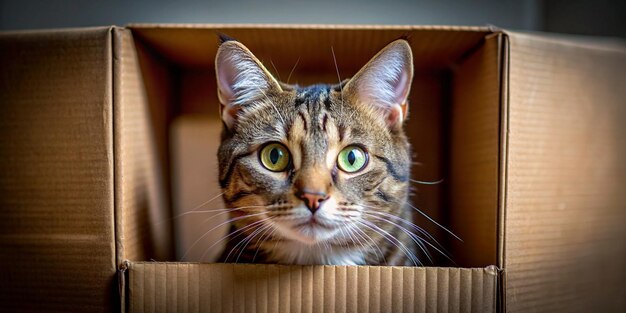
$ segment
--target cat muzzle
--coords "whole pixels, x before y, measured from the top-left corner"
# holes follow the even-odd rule
[[[298,191],[296,194],[297,197],[302,200],[307,207],[313,215],[320,208],[323,202],[329,198],[327,194],[323,192],[317,192],[304,189],[305,190]]]

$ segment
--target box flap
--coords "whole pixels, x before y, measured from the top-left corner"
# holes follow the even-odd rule
[[[89,28],[67,30],[0,33],[0,267],[2,271],[0,289],[1,310],[16,312],[37,312],[48,311],[71,312],[105,312],[117,307],[114,295],[115,258],[113,200],[113,137],[111,39],[111,28]]]
[[[530,311],[539,309],[566,312],[623,312],[626,308],[626,228],[623,223],[626,219],[626,142],[624,138],[625,102],[626,45],[602,45],[509,32],[510,52],[508,126],[508,148],[505,239],[506,300],[508,311]]]
[[[452,81],[452,100],[450,116],[450,132],[449,171],[452,178],[450,186],[450,214],[451,227],[463,241],[455,240],[451,242],[453,255],[458,256],[458,264],[467,267],[474,267],[497,263],[498,231],[498,214],[500,207],[498,196],[500,157],[499,159],[501,100],[502,92],[500,71],[502,64],[501,54],[503,47],[501,33],[489,37],[457,66]]]
[[[162,25],[138,24],[129,26],[135,36],[146,42],[171,61],[184,67],[213,68],[214,56],[218,47],[217,33],[222,32],[244,43],[260,60],[273,65],[280,74],[287,76],[298,60],[307,60],[296,67],[303,72],[334,73],[333,51],[342,77],[350,77],[386,44],[401,37],[408,37],[412,44],[413,54],[421,56],[413,61],[417,69],[433,68],[438,69],[447,66],[460,58],[462,54],[480,42],[492,30],[482,27],[418,26],[319,25],[240,25],[218,24],[192,25]]]
[[[164,139],[158,135],[165,132],[168,84],[159,84],[158,80],[164,76],[161,67],[165,66],[154,62],[140,68],[138,53],[142,54],[143,62],[150,63],[152,56],[134,43],[130,31],[126,29],[115,28],[113,34],[114,71],[113,82],[115,103],[114,108],[115,192],[117,265],[125,259],[138,260],[156,259],[169,260],[173,257],[170,216],[165,154]],[[142,69],[149,72],[142,76]],[[154,97],[155,92],[160,94]]]
[[[400,267],[352,266],[309,266],[177,263],[133,262],[129,268],[129,312],[266,312],[495,312],[498,272],[494,267],[467,269],[449,268]]]

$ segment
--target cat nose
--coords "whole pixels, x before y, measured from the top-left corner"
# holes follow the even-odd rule
[[[323,201],[327,200],[330,197],[326,193],[322,192],[317,192],[304,189],[297,192],[296,195],[299,198],[304,201],[305,204],[314,215],[321,205]]]

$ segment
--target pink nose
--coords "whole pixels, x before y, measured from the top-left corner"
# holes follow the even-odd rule
[[[313,214],[318,210],[322,203],[324,201],[328,199],[328,195],[323,192],[317,192],[304,189],[304,190],[296,192],[296,196],[305,202],[305,204]]]

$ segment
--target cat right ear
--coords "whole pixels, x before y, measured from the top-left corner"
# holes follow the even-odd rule
[[[366,64],[346,85],[343,89],[346,93],[353,95],[359,104],[373,110],[390,128],[400,128],[408,112],[408,104],[407,99],[410,91],[413,74],[413,58],[409,43],[402,38],[387,45]]]
[[[254,105],[258,105],[260,100],[267,99],[267,95],[273,91],[281,91],[280,85],[269,72],[253,54],[242,44],[234,40],[225,40],[220,46],[217,52],[215,63],[215,67],[217,79],[218,95],[221,106],[220,114],[227,128],[231,129],[235,124],[237,119],[240,115],[242,110]]]

